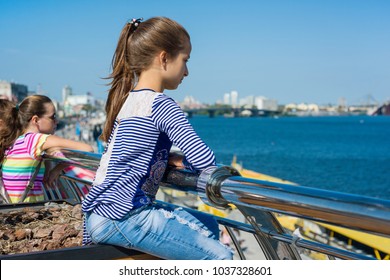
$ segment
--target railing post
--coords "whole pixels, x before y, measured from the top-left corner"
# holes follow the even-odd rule
[[[235,169],[231,167],[227,166],[210,166],[202,171],[198,178],[197,185],[197,190],[198,194],[202,201],[207,204],[214,207],[226,208],[229,202],[225,200],[221,194],[221,183],[227,178],[233,176],[240,176],[240,173]]]

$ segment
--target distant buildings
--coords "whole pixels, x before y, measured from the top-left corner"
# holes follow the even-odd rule
[[[231,91],[230,96],[230,101],[231,101],[230,105],[233,107],[237,107],[238,103],[238,92],[236,91]]]
[[[62,102],[65,103],[65,101],[66,101],[68,97],[73,95],[72,88],[69,86],[67,85],[63,87],[62,92]]]
[[[200,109],[205,107],[205,105],[195,99],[191,96],[186,96],[183,101],[184,102],[179,103],[179,106],[184,109]]]
[[[284,107],[284,113],[294,113],[301,112],[314,113],[318,113],[320,110],[319,106],[317,104],[313,104],[301,103],[300,104],[290,103],[291,104],[286,104]]]
[[[347,106],[346,98],[340,98],[337,106],[331,104],[320,106],[316,104],[300,103],[292,103],[284,105],[278,105],[277,100],[267,98],[263,96],[256,96],[252,95],[240,98],[238,92],[234,90],[228,93],[223,93],[223,101],[218,101],[213,105],[204,104],[197,100],[191,96],[186,96],[183,101],[178,104],[185,110],[194,110],[210,108],[223,108],[233,110],[235,114],[239,111],[241,116],[256,116],[259,111],[271,111],[271,114],[277,114],[297,116],[345,115],[358,114],[373,114],[380,106],[369,102],[365,104],[352,106]],[[62,92],[62,102],[53,101],[58,111],[59,117],[68,116],[104,116],[104,112],[105,100],[96,99],[90,92],[83,95],[78,95],[74,94],[72,88],[68,85],[63,87]],[[30,92],[26,85],[0,80],[0,99],[7,99],[15,102],[19,102],[29,95],[34,94],[42,94],[40,89],[35,92]]]
[[[23,100],[28,94],[28,88],[26,85],[10,82],[4,81],[0,81],[0,99],[7,99],[11,101],[17,102]]]
[[[75,95],[71,87],[66,85],[62,90],[62,102],[58,102],[55,100],[53,100],[54,105],[58,110],[58,114],[60,117],[67,116],[78,115],[82,115],[86,116],[93,112],[99,112],[99,116],[103,110],[105,102],[94,98],[91,93],[87,93],[83,95]],[[29,95],[38,94],[44,94],[39,90],[36,92],[29,91],[26,85],[0,80],[0,99],[7,99],[16,102],[20,102]]]
[[[91,107],[89,108],[92,109],[96,104],[95,99],[90,92],[84,95],[74,95],[71,87],[67,85],[63,88],[62,93],[62,101],[63,105],[64,113],[67,116],[72,115],[85,114],[85,108]]]
[[[230,93],[225,93],[223,99],[223,104],[228,105],[230,105],[231,104],[230,99]]]
[[[277,100],[271,99],[269,99],[263,96],[249,96],[239,99],[238,96],[238,92],[236,91],[232,91],[229,93],[225,93],[223,99],[223,104],[226,105],[232,106],[233,108],[242,107],[250,109],[252,108],[256,108],[260,110],[277,111],[278,109],[278,105]]]
[[[65,86],[62,91],[63,103],[70,106],[85,105],[89,104],[93,105],[95,101],[95,99],[90,92],[84,95],[74,95],[73,92],[72,88],[69,86]]]

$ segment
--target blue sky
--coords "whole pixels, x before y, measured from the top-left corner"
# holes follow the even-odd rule
[[[333,0],[322,1],[286,0],[263,1],[177,0],[152,1],[106,0],[54,1],[0,0],[0,79],[26,84],[32,91],[39,87],[52,98],[60,99],[62,87],[69,84],[77,95],[92,92],[95,97],[105,99],[108,88],[104,79],[109,73],[111,60],[120,31],[127,20],[136,17],[168,16],[180,22],[190,33],[193,49],[189,65],[190,74],[176,91],[165,92],[180,102],[187,94],[203,102],[212,103],[221,98],[225,92],[238,91],[239,97],[259,95],[278,100],[280,104],[299,102],[326,104],[337,104],[342,97],[349,104],[363,104],[371,94],[379,103],[390,99],[390,1],[384,0],[361,1]]]

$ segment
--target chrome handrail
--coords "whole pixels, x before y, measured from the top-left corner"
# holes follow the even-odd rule
[[[237,171],[227,166],[212,167],[203,171],[199,176],[182,170],[171,169],[165,177],[164,185],[168,184],[179,190],[197,193],[205,203],[215,207],[225,207],[230,203],[278,213],[306,219],[379,234],[390,235],[390,201],[364,196],[294,185],[285,184],[246,178],[237,175]]]
[[[198,189],[208,197],[203,201],[207,203],[213,202],[212,205],[224,206],[230,203],[263,210],[275,212],[282,214],[299,217],[310,220],[327,223],[364,231],[386,235],[390,235],[390,201],[364,196],[307,187],[270,182],[229,175],[231,172],[231,168],[221,167],[213,167],[208,170],[203,171],[199,176]]]
[[[227,166],[214,166],[203,170],[200,174],[180,169],[168,168],[161,183],[161,186],[198,195],[208,205],[219,208],[224,208],[232,204],[236,206],[247,217],[253,228],[254,236],[261,237],[258,241],[262,249],[270,252],[266,258],[273,259],[278,257],[274,254],[275,247],[269,239],[275,240],[316,251],[340,258],[353,259],[371,259],[369,257],[350,252],[324,244],[292,237],[284,232],[272,214],[274,212],[287,215],[377,234],[389,237],[390,233],[390,201],[363,196],[293,185],[284,184],[245,178],[240,176],[236,170]],[[61,158],[45,155],[45,159],[59,163],[85,168],[89,170],[96,170],[101,155],[71,150],[63,150]],[[258,213],[261,223],[252,217],[251,213]],[[299,258],[294,250],[289,253],[294,258]],[[89,183],[85,181],[77,180],[82,183]]]

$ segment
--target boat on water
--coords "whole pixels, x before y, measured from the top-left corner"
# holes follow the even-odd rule
[[[172,204],[185,207],[190,211],[203,211],[217,220],[223,233],[220,240],[233,248],[235,259],[316,259],[320,258],[329,259],[388,259],[389,251],[383,244],[375,247],[380,254],[375,255],[341,246],[336,242],[322,242],[318,239],[305,236],[308,226],[299,226],[301,220],[319,228],[328,225],[345,228],[388,239],[390,235],[390,201],[303,187],[287,181],[241,168],[237,164],[235,168],[228,166],[217,166],[208,168],[199,173],[171,168],[167,170],[161,183],[162,194],[156,204]],[[107,245],[73,246],[66,248],[32,248],[36,251],[0,255],[0,259],[155,259],[155,256],[130,249]],[[77,205],[81,203],[91,185],[91,179],[69,173],[61,175],[55,190],[46,189],[46,201],[36,203],[0,205],[0,213],[13,213],[27,208],[41,208],[50,207],[51,203]],[[63,150],[61,158],[46,156],[44,160],[50,161],[53,165],[59,163],[93,172],[97,169],[101,155],[70,150]],[[379,239],[372,239],[372,243],[365,243],[372,248]],[[355,234],[351,246],[361,239]],[[291,217],[297,219],[286,222],[287,218],[282,217]],[[24,238],[32,238],[31,232]],[[330,239],[338,236],[328,234]],[[368,236],[363,235],[363,241]],[[197,199],[187,199],[193,197]]]

